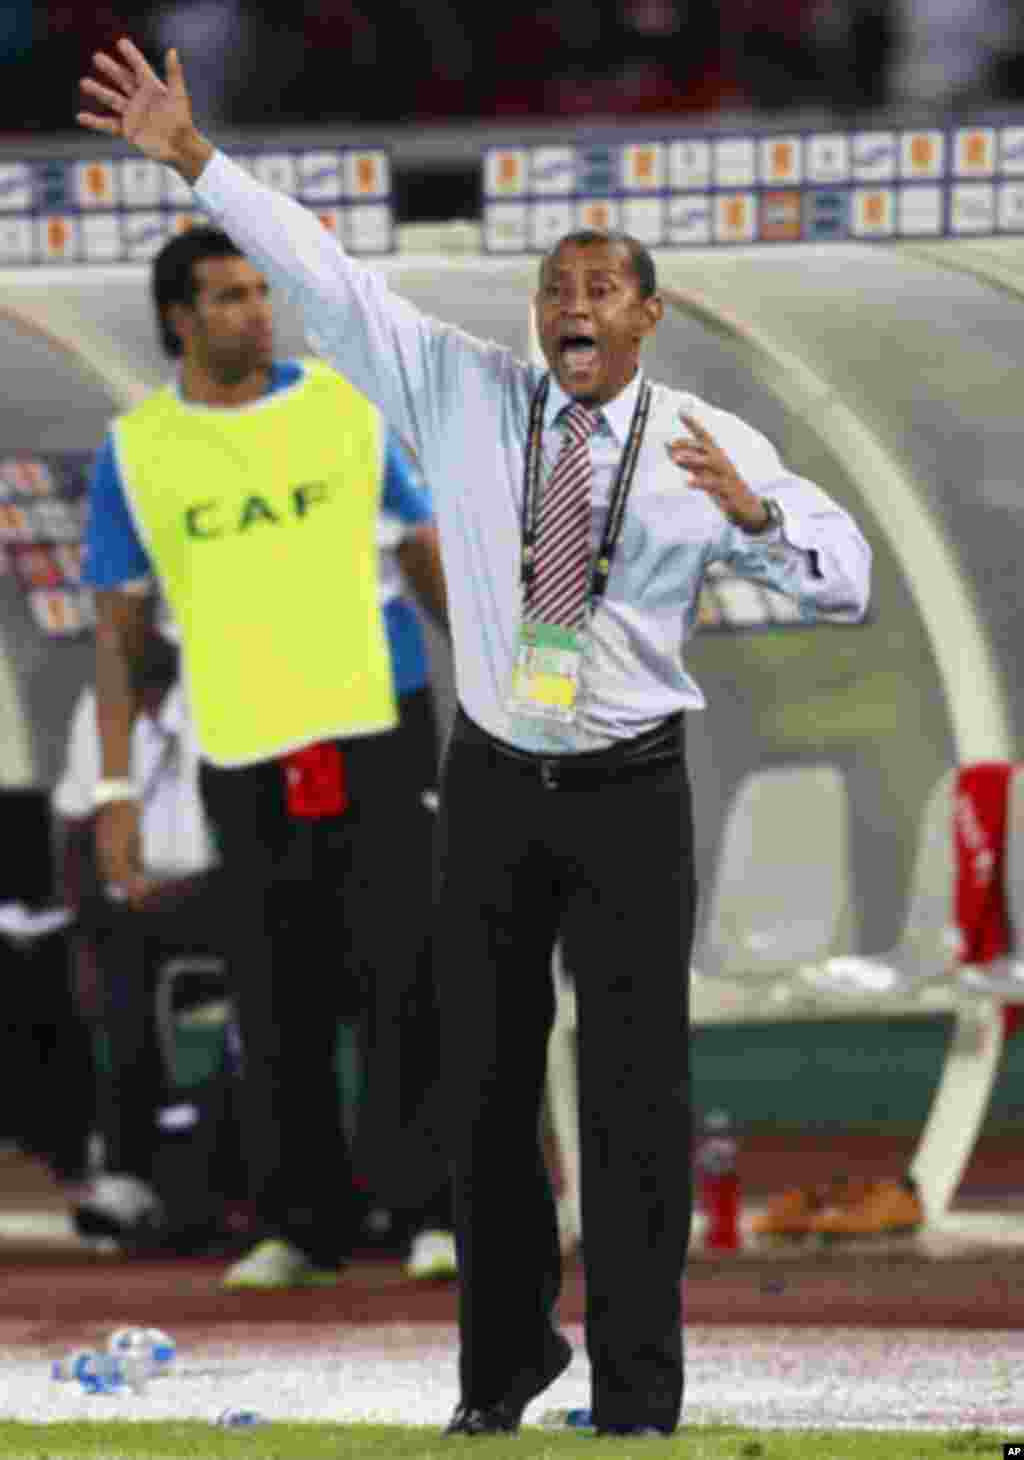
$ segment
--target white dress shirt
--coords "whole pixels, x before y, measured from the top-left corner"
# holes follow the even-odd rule
[[[550,725],[510,714],[507,704],[521,612],[520,557],[524,462],[531,399],[544,371],[520,361],[511,351],[436,321],[390,290],[382,274],[351,259],[311,211],[256,181],[224,155],[216,152],[195,186],[199,204],[298,306],[320,353],[381,409],[387,421],[412,443],[434,492],[446,574],[458,697],[469,717],[497,738],[528,751],[586,751],[641,733],[676,711],[704,707],[702,692],[684,667],[683,644],[694,630],[701,580],[712,561],[794,597],[802,618],[857,621],[867,608],[871,551],[851,518],[816,486],[787,472],[771,444],[752,427],[690,394],[654,384],[651,412],[606,593],[592,618],[581,678],[579,716],[573,726]],[[666,443],[685,433],[679,411],[694,415],[713,436],[753,491],[778,499],[785,518],[782,536],[755,538],[736,528],[666,455]],[[602,429],[592,440],[595,533],[602,523],[639,384],[639,378],[602,410]],[[553,380],[547,404],[542,453],[545,480],[561,445],[562,428],[555,419],[566,398]]]
[[[143,863],[147,872],[168,877],[187,876],[207,870],[215,860],[198,787],[198,752],[182,688],[176,684],[163,699],[156,721],[141,713],[133,725],[131,751],[132,777],[139,791]],[[88,686],[80,695],[72,715],[65,766],[52,798],[55,812],[66,818],[83,818],[93,813],[95,788],[101,773],[101,751],[94,690]]]

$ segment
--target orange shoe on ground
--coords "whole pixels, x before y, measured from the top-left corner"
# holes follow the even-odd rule
[[[786,1190],[771,1199],[764,1210],[752,1218],[751,1231],[755,1236],[788,1239],[802,1238],[808,1235],[812,1218],[820,1210],[821,1204],[816,1187],[795,1187]]]
[[[823,1211],[836,1207],[844,1207],[860,1200],[868,1189],[866,1183],[838,1174],[829,1182],[811,1186],[789,1188],[770,1200],[764,1211],[752,1219],[751,1230],[755,1236],[788,1239],[799,1239],[807,1236],[814,1230],[813,1222]]]
[[[859,1200],[843,1203],[830,1203],[811,1217],[810,1231],[827,1239],[868,1238],[913,1233],[923,1225],[925,1213],[913,1181],[909,1177],[902,1180],[885,1179],[869,1183]]]

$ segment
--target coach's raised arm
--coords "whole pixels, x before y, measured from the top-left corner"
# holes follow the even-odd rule
[[[448,379],[458,367],[453,357],[468,349],[478,358],[492,348],[428,318],[390,290],[382,276],[351,259],[314,213],[284,194],[257,181],[212,144],[196,127],[182,66],[176,50],[168,51],[164,81],[130,40],[121,39],[115,56],[100,52],[94,55],[95,76],[81,79],[81,89],[106,110],[78,112],[77,121],[89,130],[128,141],[146,156],[175,170],[195,189],[198,202],[299,309],[311,338],[326,358],[382,409],[387,419],[413,444],[422,459],[430,453],[426,437],[436,434],[436,411],[424,410],[423,373],[438,370]]]

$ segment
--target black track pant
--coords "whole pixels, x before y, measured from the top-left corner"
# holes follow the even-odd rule
[[[341,742],[351,803],[341,816],[302,821],[288,814],[284,774],[278,761],[237,769],[201,768],[201,793],[220,847],[224,885],[223,937],[233,979],[243,1049],[242,1104],[243,1143],[252,1199],[265,1228],[288,1238],[320,1264],[338,1263],[352,1246],[356,1220],[352,1162],[343,1133],[335,1067],[339,1018],[356,1020],[366,1089],[360,1117],[360,1175],[375,1190],[384,1182],[377,1168],[390,1169],[390,1154],[417,1098],[408,1085],[429,1078],[429,1070],[406,1075],[401,1057],[403,990],[416,974],[424,935],[423,917],[410,915],[404,873],[406,845],[398,833],[409,793],[400,736],[394,732]]]

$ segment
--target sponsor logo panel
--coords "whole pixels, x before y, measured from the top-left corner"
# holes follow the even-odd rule
[[[121,220],[122,215],[115,213],[84,214],[80,221],[82,249],[82,256],[86,262],[111,262],[122,258]]]
[[[79,238],[79,219],[72,215],[51,214],[36,219],[38,255],[48,263],[68,263],[77,261]]]
[[[121,223],[121,235],[124,258],[131,260],[146,260],[155,256],[171,233],[171,219],[167,213],[155,211],[124,214]]]
[[[158,208],[164,199],[163,167],[147,159],[126,159],[119,164],[119,184],[121,201],[124,206],[132,208],[149,209]]]
[[[682,191],[710,187],[712,180],[712,158],[710,145],[706,140],[672,142],[668,154],[668,183],[671,190]]]
[[[34,262],[36,257],[36,232],[33,219],[29,217],[21,218],[5,217],[0,213],[0,264],[20,265]]]
[[[766,241],[797,241],[802,237],[801,214],[801,194],[795,190],[763,192],[760,196],[759,236]]]
[[[622,228],[648,246],[655,246],[663,243],[665,234],[664,213],[664,203],[662,198],[631,197],[622,200],[621,211]]]
[[[619,201],[614,198],[597,198],[583,198],[577,202],[575,223],[577,227],[602,231],[613,230],[619,227]]]
[[[859,181],[885,181],[895,178],[897,157],[897,140],[894,132],[873,131],[854,133],[851,142],[851,174],[853,179]]]
[[[803,202],[805,236],[812,240],[828,240],[846,238],[849,232],[849,195],[847,191],[838,189],[815,189],[806,191]]]
[[[996,215],[995,188],[991,183],[960,183],[952,187],[950,202],[950,229],[955,234],[982,234],[994,231]]]
[[[1005,126],[1000,129],[998,148],[998,162],[1000,171],[1007,176],[1024,176],[1024,126]]]
[[[529,192],[538,197],[567,197],[573,190],[576,172],[575,154],[571,147],[544,147],[534,149],[530,157],[529,178]]]
[[[663,143],[627,144],[623,151],[621,185],[625,190],[633,192],[648,192],[658,190],[665,185],[666,168],[665,149]]]
[[[852,197],[851,230],[854,235],[861,237],[874,237],[891,235],[894,230],[894,190],[890,188],[855,188]]]
[[[619,158],[617,146],[591,145],[578,148],[576,155],[576,175],[575,188],[577,193],[595,196],[612,195],[618,190],[619,178]]]
[[[839,133],[813,134],[807,139],[805,151],[806,167],[806,181],[813,183],[831,183],[848,181],[850,176],[850,143],[847,135]]]
[[[527,189],[527,154],[525,149],[489,149],[485,155],[485,173],[484,182],[486,195],[496,197],[514,197],[525,196]]]
[[[714,180],[719,187],[732,188],[752,186],[756,181],[756,146],[753,138],[731,138],[714,142]]]
[[[714,201],[714,227],[716,240],[720,242],[737,243],[752,242],[756,236],[757,226],[757,197],[753,192],[719,194]]]
[[[388,197],[391,189],[390,160],[386,152],[379,150],[368,151],[354,150],[344,154],[343,163],[344,195],[354,201],[381,201]]]
[[[1024,183],[1004,182],[997,186],[997,221],[999,230],[1009,232],[1024,232]]]
[[[485,249],[489,252],[523,252],[529,247],[529,206],[524,202],[503,203],[490,201],[484,208],[483,238]]]
[[[335,151],[317,151],[299,155],[297,165],[297,183],[298,195],[303,202],[314,204],[329,204],[341,201],[344,193],[343,162],[342,155]]]
[[[938,179],[943,177],[945,168],[945,133],[933,130],[903,132],[900,143],[900,176],[905,179]]]
[[[712,200],[708,194],[692,193],[669,199],[667,209],[667,241],[671,244],[704,245],[712,241]]]
[[[546,252],[563,236],[574,227],[573,205],[569,199],[540,202],[533,205],[529,221],[528,246],[535,251]]]
[[[0,213],[29,211],[32,207],[34,199],[34,183],[32,171],[26,163],[0,164]]]
[[[73,164],[73,196],[78,207],[82,209],[112,209],[119,201],[118,175],[115,164],[107,162],[89,161]]]
[[[298,191],[298,171],[295,159],[287,153],[268,153],[260,155],[250,155],[247,161],[249,170],[254,178],[268,186],[294,197]]]
[[[953,139],[953,169],[956,175],[963,177],[990,177],[994,175],[997,163],[997,134],[993,127],[964,127],[956,130]]]
[[[346,246],[356,253],[379,254],[390,252],[393,248],[393,231],[391,210],[387,204],[367,204],[350,206],[345,217]]]
[[[780,136],[763,139],[760,144],[760,181],[767,185],[798,184],[803,178],[803,148],[801,139],[796,136]]]
[[[898,202],[898,230],[901,235],[911,236],[939,235],[943,232],[944,216],[944,189],[923,184],[918,186],[900,188]]]

